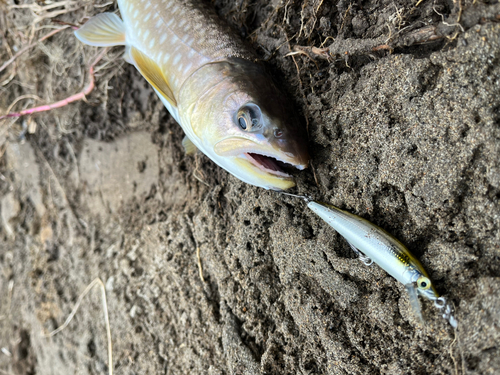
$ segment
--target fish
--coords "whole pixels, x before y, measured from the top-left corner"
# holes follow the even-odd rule
[[[410,304],[418,318],[424,322],[417,296],[419,295],[434,302],[435,306],[443,312],[443,318],[449,321],[450,325],[456,329],[457,321],[453,315],[453,308],[447,301],[445,297],[440,296],[426,271],[420,262],[407,248],[403,243],[383,229],[363,218],[329,204],[314,200],[310,197],[283,193],[287,195],[298,197],[306,201],[308,207],[342,236],[348,243],[353,250],[366,265],[375,263],[398,281],[404,284],[409,295]]]
[[[296,184],[289,170],[303,170],[308,166],[307,135],[299,116],[286,95],[277,87],[272,77],[258,61],[255,54],[218,18],[213,10],[193,0],[155,0],[145,1],[117,0],[121,17],[113,13],[100,13],[89,20],[75,32],[76,38],[88,45],[102,47],[125,46],[124,59],[135,66],[140,73],[150,84],[169,112],[182,128],[186,136],[182,143],[187,153],[201,151],[218,165],[245,183],[271,190],[286,190]]]

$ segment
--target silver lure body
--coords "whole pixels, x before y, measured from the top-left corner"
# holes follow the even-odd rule
[[[314,201],[310,201],[307,206],[325,221],[349,242],[354,247],[360,251],[376,263],[383,269],[400,282],[406,285],[417,283],[423,276],[428,280],[428,276],[420,262],[415,258],[401,242],[385,231],[367,220],[333,206]],[[422,295],[431,300],[436,300],[439,296],[433,287],[430,283],[423,288],[419,286],[417,290]]]
[[[298,196],[306,201],[309,208],[319,216],[348,241],[351,246],[357,253],[361,252],[400,282],[404,284],[407,290],[411,306],[418,317],[423,323],[423,319],[417,297],[417,293],[433,301],[435,306],[440,310],[444,319],[448,321],[453,328],[457,328],[458,323],[453,314],[453,306],[447,302],[446,298],[439,296],[422,265],[401,242],[384,230],[365,219],[340,209],[334,206],[312,200],[308,197]],[[363,261],[366,257],[360,256]]]

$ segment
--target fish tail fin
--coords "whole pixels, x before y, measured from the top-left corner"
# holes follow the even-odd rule
[[[95,16],[85,23],[82,27],[75,31],[75,36],[82,42],[91,46],[106,47],[121,45],[125,45],[125,27],[123,22],[115,13],[102,13]]]

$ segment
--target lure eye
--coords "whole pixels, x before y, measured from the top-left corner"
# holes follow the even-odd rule
[[[419,289],[423,290],[427,290],[431,287],[431,283],[429,279],[427,277],[423,276],[421,276],[417,281],[417,285]]]
[[[262,114],[260,109],[256,104],[249,103],[240,108],[238,112],[236,118],[237,123],[242,130],[251,131],[258,129],[262,126]]]

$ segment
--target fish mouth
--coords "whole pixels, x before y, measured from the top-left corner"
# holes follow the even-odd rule
[[[248,161],[256,167],[265,172],[282,178],[292,178],[288,171],[293,167],[300,169],[304,169],[304,166],[291,164],[278,159],[272,156],[261,154],[249,152],[242,153]]]
[[[307,166],[307,162],[300,157],[290,152],[285,152],[265,143],[256,142],[248,139],[237,137],[232,137],[220,141],[214,145],[214,152],[220,156],[229,156],[236,157],[249,163],[254,167],[265,173],[284,178],[291,178],[289,171],[293,168],[304,170]]]
[[[277,190],[284,190],[296,186],[290,171],[294,169],[301,170],[307,168],[307,159],[298,154],[281,150],[264,140],[252,140],[247,138],[237,137],[229,137],[218,142],[212,147],[215,154],[226,159],[228,163],[226,169],[245,182],[268,189]]]

